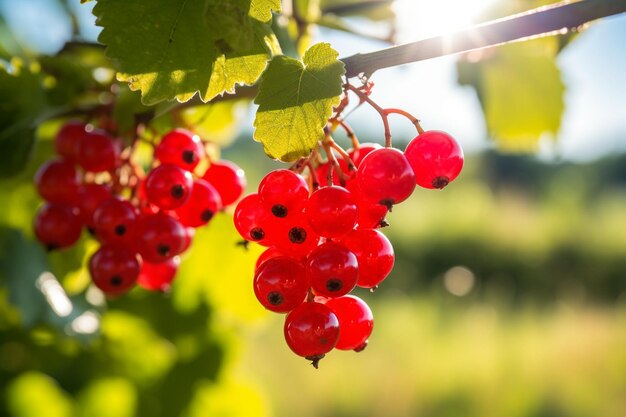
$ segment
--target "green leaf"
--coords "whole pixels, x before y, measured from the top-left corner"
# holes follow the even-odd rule
[[[98,40],[107,45],[106,54],[118,63],[118,79],[129,83],[132,90],[141,90],[144,104],[154,104],[164,100],[175,98],[180,101],[187,101],[197,93],[204,102],[220,94],[234,92],[236,84],[252,84],[259,78],[272,54],[279,50],[276,40],[266,24],[256,18],[266,18],[276,5],[276,1],[264,1],[238,0],[235,7],[221,0],[155,0],[143,2],[131,2],[124,0],[99,0],[93,11],[98,18],[97,22],[103,29]],[[245,21],[244,36],[239,39],[232,27],[236,21]],[[206,18],[217,12],[221,15],[207,21]],[[242,14],[248,4],[249,16]],[[219,37],[220,32],[226,34],[226,39]]]
[[[326,43],[320,43],[312,46],[305,54],[302,62],[285,56],[280,56],[273,58],[261,79],[259,91],[255,103],[259,105],[254,123],[255,129],[254,139],[263,144],[265,152],[269,157],[286,162],[293,161],[300,157],[308,155],[323,136],[323,129],[332,113],[332,108],[339,103],[339,97],[342,91],[342,77],[345,72],[343,63],[337,59],[338,53]]]
[[[535,40],[504,45],[495,50],[494,55],[478,63],[459,63],[459,81],[463,84],[473,85],[477,90],[485,115],[489,134],[503,150],[514,151],[532,152],[536,150],[541,136],[545,134],[554,134],[558,131],[564,107],[564,93],[565,89],[555,58],[559,46],[557,38],[543,38]]]

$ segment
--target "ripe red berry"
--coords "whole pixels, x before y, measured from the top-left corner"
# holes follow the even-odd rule
[[[286,256],[279,249],[274,246],[271,246],[264,250],[258,258],[255,264],[255,269],[256,271],[259,267],[261,265],[266,261],[275,257],[282,256]]]
[[[153,169],[148,175],[145,182],[145,191],[149,202],[157,206],[162,209],[169,210],[180,207],[188,200],[193,184],[193,180],[191,174],[178,166],[171,164],[163,164]]]
[[[315,170],[318,181],[318,185],[322,187],[330,185],[328,176],[332,165],[328,162],[323,162],[317,166]],[[355,176],[357,171],[350,171],[347,164],[345,160],[338,155],[336,155],[339,166],[339,170],[343,173],[346,178],[346,182],[349,183]],[[332,182],[335,186],[340,184],[340,175],[337,173],[336,168],[333,168],[332,177]]]
[[[351,350],[362,351],[367,345],[367,341],[373,329],[373,315],[368,305],[361,299],[353,295],[347,295],[342,297],[330,299],[324,304],[330,308],[337,317],[340,328],[340,335],[337,343],[336,348],[342,350]]]
[[[69,121],[62,126],[57,133],[54,143],[56,152],[67,161],[74,162],[76,161],[78,144],[84,138],[87,133],[85,129],[87,125],[81,121]]]
[[[93,219],[93,215],[96,210],[103,202],[111,197],[111,190],[109,186],[92,183],[88,183],[86,184],[82,184],[79,188],[77,202],[77,206],[80,212],[80,217],[84,225],[88,228],[92,229],[94,228]]]
[[[351,192],[342,187],[336,186],[328,186],[320,188],[313,193],[307,202],[305,208],[305,212],[311,226],[319,235],[329,238],[336,238],[346,234],[354,228],[358,218],[358,211],[355,199]]]
[[[457,141],[450,135],[442,131],[431,130],[423,133],[411,140],[407,146],[405,152],[406,157],[414,171],[416,178],[416,183],[422,187],[430,189],[441,189],[458,176],[462,168],[464,160],[463,152]]]
[[[104,292],[110,295],[118,295],[127,292],[135,285],[141,269],[141,260],[136,253],[120,247],[105,245],[100,248],[91,258],[89,262],[89,270],[94,284]]]
[[[275,218],[271,217],[271,221],[268,226],[268,235],[271,243],[284,253],[295,258],[300,259],[304,257],[319,244],[320,237],[311,226],[306,215],[301,213],[296,216],[291,216],[284,219]]]
[[[135,232],[135,248],[146,261],[153,263],[163,262],[181,253],[188,241],[187,231],[177,220],[164,213],[142,215],[137,221]]]
[[[194,180],[189,198],[182,206],[174,210],[179,220],[184,226],[191,227],[199,227],[207,224],[222,207],[221,199],[217,190],[208,182],[202,179]]]
[[[364,196],[374,202],[390,207],[407,199],[412,193],[415,187],[415,175],[409,163],[402,152],[393,148],[382,148],[370,152],[363,160],[358,168],[357,179],[361,190]]]
[[[160,263],[155,263],[143,262],[141,270],[137,282],[138,285],[145,289],[153,291],[167,291],[176,275],[180,262],[180,258],[176,256],[168,260]]]
[[[270,217],[269,213],[261,205],[259,197],[257,193],[252,193],[245,197],[238,203],[234,213],[234,224],[237,230],[244,240],[256,242],[264,246],[270,246],[270,242],[267,227],[268,221]]]
[[[100,172],[111,171],[118,165],[121,148],[119,141],[111,136],[105,131],[101,129],[97,129],[86,133],[82,140],[78,142],[76,154],[76,160],[81,167],[86,171],[93,172]]]
[[[285,313],[292,310],[302,303],[303,303],[308,293],[309,285],[305,272],[304,266],[299,262],[291,258],[283,256],[279,256],[270,259],[260,265],[255,272],[254,281],[254,291],[257,298],[264,307],[271,311],[279,313]]]
[[[134,207],[127,201],[120,198],[109,198],[100,205],[95,211],[93,215],[94,229],[96,235],[101,242],[119,245],[127,245],[133,242],[134,236],[134,231],[137,218],[137,213]]]
[[[371,229],[356,229],[340,241],[351,251],[356,255],[359,267],[359,278],[356,286],[367,288],[374,288],[380,284],[388,275],[392,270],[395,258],[393,248],[386,236],[377,230]]]
[[[296,215],[302,211],[309,196],[309,191],[305,179],[300,175],[292,171],[285,169],[279,169],[268,173],[261,181],[258,188],[258,194],[262,204],[272,215],[278,218],[284,218],[290,215]]]
[[[319,360],[321,359],[336,346],[340,332],[339,323],[337,318],[330,308],[323,304],[312,302],[305,302],[292,311],[286,318],[284,326],[284,334],[286,342],[292,351],[298,355],[312,361],[313,365],[317,368]]]
[[[50,250],[65,248],[73,245],[80,237],[82,226],[79,215],[72,208],[64,205],[53,203],[45,203],[39,210],[35,218],[34,225],[35,234],[38,240]]]
[[[199,137],[188,130],[178,128],[171,131],[164,136],[155,150],[155,157],[163,164],[172,164],[188,171],[193,171],[205,155],[204,147]]]
[[[238,200],[243,194],[246,184],[245,172],[235,164],[229,161],[220,161],[212,162],[210,166],[204,174],[203,179],[207,181],[216,188],[221,198],[223,206],[227,206]]]
[[[385,224],[385,218],[389,210],[386,206],[370,200],[363,195],[356,180],[347,185],[347,189],[353,194],[357,205],[358,211],[357,227],[361,229],[367,229],[378,228]]]
[[[73,164],[64,160],[57,159],[55,160],[49,160],[39,167],[35,175],[34,182],[41,197],[50,202],[72,205],[77,204],[80,181],[80,176]]]
[[[359,267],[356,256],[351,251],[341,244],[333,242],[326,242],[313,250],[308,256],[306,262],[306,271],[307,277],[315,294],[327,297],[339,297],[349,293],[356,286],[359,274]]]
[[[358,168],[363,159],[371,152],[378,149],[380,149],[383,147],[379,144],[375,143],[361,143],[358,149],[350,150],[349,155],[354,165]]]

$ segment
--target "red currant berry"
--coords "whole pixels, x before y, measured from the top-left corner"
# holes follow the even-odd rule
[[[267,228],[267,224],[270,216],[261,204],[257,193],[252,193],[245,197],[238,203],[234,213],[234,224],[237,230],[244,240],[256,242],[264,246],[270,246],[269,236]]]
[[[271,246],[264,250],[264,252],[258,257],[256,262],[255,265],[255,269],[256,271],[259,267],[261,265],[266,261],[273,258],[280,256],[285,256],[279,249],[274,246]]]
[[[80,176],[73,164],[63,160],[49,160],[39,167],[35,175],[34,182],[41,197],[50,202],[72,205],[76,205],[80,182]]]
[[[61,127],[56,136],[54,141],[55,149],[58,155],[71,162],[75,162],[77,154],[78,144],[84,138],[87,133],[85,129],[87,125],[81,121],[69,121]]]
[[[317,368],[319,361],[336,346],[340,332],[339,323],[337,318],[330,308],[323,304],[312,302],[305,302],[292,311],[286,318],[284,328],[284,335],[287,343],[291,350],[298,355],[312,361],[313,366]]]
[[[130,244],[134,238],[134,230],[137,218],[137,213],[134,207],[128,201],[117,198],[110,198],[102,203],[95,211],[93,217],[95,233],[99,240],[103,242],[118,245]]]
[[[257,298],[262,305],[268,310],[279,313],[286,313],[303,303],[308,293],[309,285],[305,272],[304,266],[299,262],[291,258],[282,256],[278,256],[270,259],[261,264],[255,271],[254,282],[254,291]]]
[[[89,270],[94,284],[105,293],[111,295],[119,295],[128,291],[134,286],[141,270],[141,260],[136,253],[120,247],[105,245],[100,248],[91,258],[89,262]]]
[[[361,165],[360,164],[365,157],[366,156],[373,151],[382,148],[381,144],[373,143],[361,143],[358,149],[350,150],[348,153],[352,161],[357,168]]]
[[[162,209],[169,210],[180,207],[188,200],[193,183],[192,177],[190,173],[175,165],[171,164],[163,164],[153,169],[148,175],[145,182],[145,191],[149,202],[157,206]]]
[[[217,190],[208,182],[202,179],[194,180],[189,199],[183,205],[175,210],[179,220],[184,226],[191,227],[199,227],[207,224],[222,207],[221,199]]]
[[[111,171],[118,165],[121,148],[119,141],[110,136],[106,131],[100,129],[96,129],[91,132],[86,133],[82,140],[78,142],[76,154],[76,160],[81,167],[86,171],[93,172],[100,172]]]
[[[395,258],[393,248],[386,236],[377,230],[369,229],[357,229],[346,236],[341,242],[351,251],[356,255],[359,267],[359,278],[356,286],[367,288],[374,288],[380,284],[388,275],[392,270]]]
[[[314,192],[306,203],[305,210],[309,222],[311,226],[319,235],[329,238],[336,238],[346,234],[354,228],[358,218],[358,212],[356,202],[350,191],[338,186],[329,186],[320,188]]]
[[[327,300],[325,304],[330,308],[337,317],[341,331],[336,348],[342,350],[351,350],[362,351],[367,345],[367,341],[373,330],[373,315],[368,305],[361,299],[352,295]]]
[[[68,206],[52,203],[45,203],[39,210],[35,218],[34,225],[35,234],[38,240],[46,246],[47,250],[52,250],[64,248],[71,246],[79,239],[82,228],[82,224],[80,218],[74,210]]]
[[[163,164],[173,164],[188,171],[193,171],[205,155],[204,147],[199,137],[188,130],[178,128],[171,131],[164,136],[155,151],[155,157]]]
[[[402,152],[393,148],[382,148],[371,152],[365,157],[358,168],[357,179],[361,190],[364,196],[374,202],[390,207],[407,199],[412,193],[415,187],[415,176],[409,163]]]
[[[235,164],[229,161],[222,160],[218,162],[212,162],[210,166],[204,174],[203,179],[207,181],[213,185],[219,193],[223,206],[227,206],[238,200],[243,194],[246,184],[245,172]]]
[[[88,183],[80,185],[78,193],[77,205],[80,212],[80,216],[83,223],[86,227],[95,231],[94,226],[93,215],[96,210],[103,202],[111,197],[111,190],[108,186],[94,183]]]
[[[462,168],[464,160],[463,152],[460,146],[456,140],[448,134],[442,131],[432,130],[423,133],[411,140],[407,146],[405,151],[405,155],[411,166],[416,176],[416,183],[422,187],[430,189],[441,189],[456,178],[459,174]]]
[[[195,228],[191,227],[185,227],[185,234],[183,246],[180,252],[181,254],[186,251],[188,250],[191,245],[195,236],[195,232],[196,232]]]
[[[385,219],[388,212],[388,208],[376,202],[372,202],[363,195],[356,181],[349,183],[347,187],[349,191],[351,191],[355,199],[358,209],[358,218],[357,220],[358,228],[363,229],[369,229],[378,228],[386,224]]]
[[[305,179],[300,175],[292,171],[285,169],[280,169],[268,173],[261,181],[258,188],[258,194],[262,204],[274,216],[280,218],[286,218],[289,214],[296,215],[302,211],[309,196],[309,191]]]
[[[316,169],[316,174],[319,184],[319,186],[324,187],[330,185],[328,176],[332,165],[328,162],[325,162],[318,165]],[[348,165],[344,159],[337,155],[337,160],[339,164],[339,168],[346,178],[348,182],[355,177],[356,171],[349,171]],[[333,168],[332,177],[332,182],[335,186],[340,184],[340,177],[335,168]]]
[[[180,262],[180,258],[176,256],[168,260],[160,263],[155,263],[143,262],[142,268],[137,281],[138,285],[145,289],[153,291],[168,291],[172,282],[176,275]]]
[[[307,258],[306,263],[306,271],[308,279],[315,294],[321,295],[327,297],[339,297],[349,293],[356,286],[359,274],[359,268],[356,256],[344,246],[338,243],[332,242],[328,242],[319,246],[312,251]]]
[[[156,263],[163,262],[182,252],[188,240],[187,230],[177,220],[164,213],[142,215],[137,221],[135,232],[136,249],[147,262]]]
[[[303,213],[284,219],[279,219],[273,218],[274,221],[268,224],[268,232],[270,240],[278,249],[284,253],[297,259],[305,258],[318,244],[321,238],[310,225],[307,217]]]

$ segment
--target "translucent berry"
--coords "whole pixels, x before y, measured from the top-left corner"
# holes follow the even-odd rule
[[[153,169],[148,175],[145,182],[145,191],[149,202],[157,206],[162,209],[169,210],[180,207],[188,200],[193,184],[193,180],[191,174],[178,166],[171,164],[163,164]]]
[[[373,330],[373,315],[368,305],[361,299],[353,295],[347,295],[342,297],[330,299],[324,304],[330,308],[337,317],[340,328],[340,335],[337,343],[336,348],[342,350],[351,350],[362,351],[367,345],[367,341]]]
[[[412,193],[415,187],[415,176],[409,163],[402,152],[393,148],[382,148],[370,152],[363,160],[358,168],[357,179],[361,190],[364,196],[374,202],[390,207],[407,199]]]
[[[35,218],[34,225],[35,234],[38,240],[50,250],[65,248],[73,245],[79,239],[82,228],[82,224],[80,218],[75,210],[68,206],[54,203],[45,203],[39,210]]]
[[[318,181],[318,186],[324,187],[330,185],[328,176],[332,165],[328,162],[323,162],[317,166],[316,170],[316,174]],[[350,171],[348,165],[345,160],[338,155],[336,155],[340,170],[344,175],[348,183],[355,175],[357,171]],[[332,177],[332,183],[335,185],[341,185],[340,176],[337,172],[335,168],[333,168]]]
[[[306,262],[306,271],[307,277],[315,294],[327,297],[339,297],[349,293],[356,286],[359,273],[359,266],[356,256],[351,251],[341,244],[333,242],[326,242],[313,250],[308,256]]]
[[[357,168],[361,165],[360,164],[365,157],[366,156],[373,151],[382,148],[381,144],[373,143],[361,143],[358,149],[351,149],[348,153],[352,161]]]
[[[456,140],[448,134],[442,131],[432,130],[423,133],[411,140],[407,146],[405,151],[405,155],[415,173],[416,183],[422,187],[430,189],[441,189],[458,176],[462,168],[464,160],[463,152],[460,146]]]
[[[91,258],[89,262],[89,270],[94,284],[106,294],[115,295],[119,295],[128,291],[135,285],[141,269],[141,260],[135,253],[124,248],[109,245],[105,245],[100,248]]]
[[[280,169],[268,173],[261,181],[258,188],[258,194],[262,204],[272,215],[278,218],[284,218],[290,215],[296,215],[302,211],[309,196],[309,191],[305,179],[300,175],[292,171],[285,169]]]
[[[112,137],[105,131],[101,129],[97,129],[86,133],[82,140],[78,142],[76,154],[76,160],[81,167],[86,171],[93,172],[101,172],[110,171],[114,169],[120,161],[119,160],[121,149],[119,141]]]
[[[78,144],[84,137],[87,133],[85,129],[87,125],[81,121],[69,121],[62,126],[57,133],[54,142],[56,153],[68,161],[75,162],[77,154]]]
[[[283,256],[278,256],[267,260],[256,269],[254,279],[254,291],[257,298],[262,305],[269,310],[274,312],[281,313],[289,312],[302,303],[305,299],[308,293],[309,285],[305,272],[304,266],[299,262],[291,258]]]
[[[210,166],[205,173],[203,178],[214,186],[220,195],[223,206],[227,206],[238,200],[243,194],[246,184],[245,172],[235,164],[229,161],[221,160],[223,161],[212,162]]]
[[[90,229],[94,229],[93,219],[93,215],[96,210],[103,202],[111,197],[111,189],[106,185],[91,183],[83,184],[79,187],[77,202],[77,206],[80,213],[80,218],[85,226]]]
[[[358,212],[356,202],[351,192],[340,186],[329,186],[320,188],[313,193],[307,202],[305,208],[305,212],[311,226],[319,235],[329,238],[336,238],[346,234],[354,228],[358,218]]]
[[[50,202],[64,204],[73,205],[77,203],[78,199],[78,192],[80,184],[80,175],[73,164],[64,160],[56,159],[58,160],[49,160],[39,167],[35,175],[34,182],[41,197]]]
[[[275,257],[282,256],[286,256],[279,249],[274,246],[271,246],[264,250],[264,252],[258,257],[256,262],[255,265],[255,270],[259,268],[259,266],[265,262],[266,261]]]
[[[189,198],[184,204],[175,210],[179,220],[184,226],[191,227],[199,227],[207,224],[222,207],[221,199],[217,190],[208,182],[202,179],[194,180]]]
[[[323,304],[312,302],[305,302],[299,306],[287,315],[284,326],[284,335],[287,343],[291,350],[298,355],[312,361],[313,365],[317,368],[319,361],[336,346],[340,334],[339,323],[337,318],[330,308]]]
[[[357,228],[368,229],[378,228],[385,224],[385,218],[389,210],[386,206],[370,200],[363,195],[356,180],[347,185],[347,189],[352,193],[355,199],[358,210]]]
[[[155,263],[143,262],[141,270],[137,282],[138,285],[145,289],[153,291],[165,291],[169,290],[171,283],[175,277],[180,263],[180,258],[177,256],[160,263]]]
[[[369,229],[356,229],[340,241],[351,251],[356,255],[359,267],[359,278],[356,286],[367,288],[374,288],[380,284],[389,274],[392,270],[395,258],[393,248],[386,236],[377,230]]]
[[[175,219],[164,213],[158,213],[156,214],[149,214],[141,216],[137,221],[135,232],[135,248],[147,262],[156,263],[163,262],[181,253],[188,241],[188,237],[186,229]]]
[[[237,230],[244,240],[256,242],[264,246],[270,246],[269,236],[267,228],[268,221],[270,217],[269,213],[261,205],[259,197],[257,193],[252,193],[245,197],[238,203],[234,213],[234,224]]]
[[[178,128],[171,131],[164,136],[155,151],[155,157],[163,164],[172,164],[188,171],[193,171],[205,155],[204,147],[199,137],[188,130]]]
[[[134,238],[134,233],[137,217],[137,213],[133,205],[127,201],[120,198],[109,198],[100,205],[93,214],[94,230],[96,235],[101,242],[119,245],[130,244]]]
[[[268,232],[271,243],[284,253],[295,258],[301,259],[317,246],[320,240],[320,236],[311,226],[306,215],[301,213],[296,216],[283,219],[272,219],[276,220],[268,224]]]

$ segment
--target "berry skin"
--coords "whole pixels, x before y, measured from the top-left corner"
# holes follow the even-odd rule
[[[153,169],[148,175],[145,182],[145,191],[149,202],[162,209],[171,210],[182,206],[189,198],[193,184],[193,180],[191,174],[178,166],[171,164],[163,164]]]
[[[137,213],[134,207],[128,201],[117,198],[110,198],[102,203],[96,210],[93,215],[94,228],[96,235],[101,242],[119,245],[127,245],[131,243],[134,237],[134,231],[137,218]]]
[[[395,258],[393,248],[386,236],[377,230],[371,229],[357,229],[346,236],[341,242],[351,251],[356,255],[359,267],[359,278],[356,286],[366,288],[375,288],[385,279],[392,270]]]
[[[360,188],[364,196],[372,201],[391,208],[392,205],[397,204],[407,199],[412,193],[415,187],[415,175],[409,163],[402,152],[393,148],[382,148],[370,152],[362,161],[358,169],[357,178]]]
[[[152,291],[168,291],[180,264],[180,258],[176,256],[162,263],[155,263],[143,262],[141,270],[137,282],[138,285],[145,289]]]
[[[264,262],[256,269],[254,279],[254,291],[257,298],[262,305],[268,310],[279,313],[285,313],[291,311],[299,305],[303,303],[308,293],[309,284],[306,278],[305,269],[301,263],[291,258],[283,256],[277,256]]]
[[[324,187],[330,185],[328,179],[328,175],[332,165],[328,162],[323,162],[316,167],[316,174],[320,187]],[[346,178],[346,182],[348,183],[355,177],[356,171],[350,171],[346,162],[340,155],[336,155],[340,170],[345,174]],[[335,168],[333,168],[332,176],[333,184],[338,185],[340,182],[340,178]]]
[[[346,234],[354,228],[358,218],[358,211],[355,199],[351,192],[339,186],[329,186],[320,188],[313,193],[307,202],[305,208],[305,212],[311,226],[319,235],[329,238],[336,238]]]
[[[261,205],[259,197],[257,193],[252,193],[242,199],[238,204],[234,213],[234,224],[241,237],[246,240],[255,242],[264,246],[270,246],[269,234],[267,228],[268,222],[271,216]]]
[[[313,366],[317,368],[319,360],[321,359],[336,346],[340,334],[339,323],[337,318],[330,308],[323,304],[312,302],[305,302],[292,311],[286,318],[284,326],[284,334],[286,342],[292,351],[298,355],[312,361]]]
[[[89,270],[94,284],[104,292],[109,295],[119,295],[128,291],[134,286],[141,271],[141,259],[133,252],[126,249],[114,246],[105,245],[100,248],[91,258],[89,262]]]
[[[359,274],[359,266],[356,256],[344,246],[338,243],[332,242],[328,242],[319,246],[312,251],[307,258],[306,265],[306,272],[308,281],[310,281],[312,289],[316,295],[321,295],[327,297],[339,297],[348,294],[356,286]]]
[[[347,185],[347,189],[353,194],[358,208],[358,212],[357,227],[361,229],[367,229],[378,228],[385,224],[385,218],[389,210],[387,207],[375,202],[372,202],[363,195],[356,181],[353,181]]]
[[[35,235],[40,242],[45,245],[48,250],[62,249],[73,245],[80,237],[82,228],[82,224],[78,215],[72,208],[64,205],[52,203],[45,203],[39,210],[35,218],[34,225]]]
[[[302,211],[309,196],[309,191],[305,179],[300,175],[286,169],[281,169],[270,172],[266,175],[259,184],[258,193],[262,205],[274,216],[278,218],[284,218],[290,215],[296,215]]]
[[[54,142],[56,153],[68,161],[72,162],[76,162],[78,144],[84,137],[87,133],[85,129],[86,128],[86,124],[80,121],[69,121],[60,128],[55,138]]]
[[[348,154],[356,167],[358,168],[363,159],[371,152],[378,149],[380,149],[383,147],[379,144],[375,143],[361,143],[358,149],[350,150]]]
[[[184,226],[191,227],[199,227],[207,224],[222,207],[221,199],[217,190],[208,182],[202,179],[194,180],[189,199],[183,205],[175,210],[179,220]]]
[[[405,150],[405,155],[411,166],[416,176],[416,182],[419,186],[430,189],[441,189],[456,178],[462,169],[464,158],[462,149],[456,140],[444,131],[430,130],[419,135],[409,142]]]
[[[285,256],[279,249],[274,246],[271,246],[266,249],[257,259],[256,263],[255,264],[255,269],[256,271],[259,267],[261,265],[266,261],[273,258],[280,256]]]
[[[279,250],[288,255],[298,259],[306,257],[318,244],[320,237],[313,229],[310,225],[307,216],[301,213],[296,216],[290,216],[289,218],[281,219],[270,217],[274,221],[269,223],[268,228],[269,237],[271,241]]]
[[[93,215],[96,210],[103,202],[111,197],[111,189],[105,185],[90,183],[80,185],[78,193],[77,206],[80,212],[80,217],[84,225],[88,228],[93,230],[94,228]]]
[[[80,175],[72,163],[59,159],[54,160],[50,160],[41,165],[37,171],[34,180],[37,190],[41,197],[50,202],[64,204],[73,205],[77,203],[77,199],[80,183]]]
[[[349,350],[362,351],[367,345],[367,341],[373,330],[373,315],[368,305],[361,299],[352,295],[347,295],[342,297],[330,299],[324,304],[330,308],[337,317],[341,331],[336,347],[338,350]]]
[[[188,171],[192,172],[205,155],[204,147],[199,137],[188,130],[178,128],[171,131],[164,136],[155,150],[155,157],[163,164],[172,164]]]
[[[212,162],[210,166],[205,173],[203,178],[214,186],[218,192],[221,198],[223,206],[227,206],[238,200],[243,194],[246,184],[245,172],[235,164],[229,161],[222,160],[217,162]]]
[[[164,213],[142,215],[137,221],[135,232],[135,247],[146,262],[157,263],[163,262],[181,253],[189,240],[187,232],[183,226],[175,219]]]
[[[76,154],[76,160],[81,167],[86,171],[91,172],[99,172],[112,171],[120,161],[120,155],[121,149],[119,141],[110,136],[107,132],[101,129],[96,129],[91,132],[87,132],[81,141],[78,142]]]

